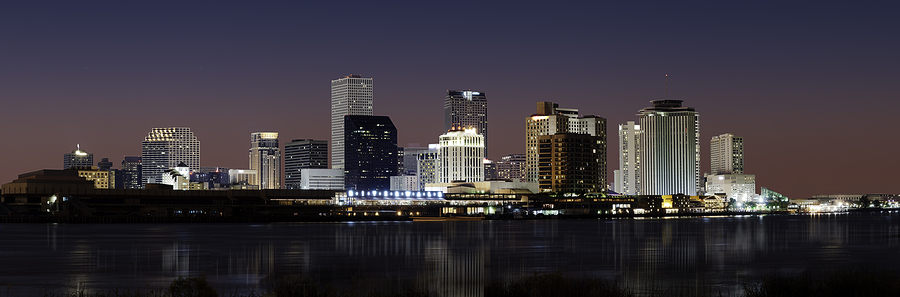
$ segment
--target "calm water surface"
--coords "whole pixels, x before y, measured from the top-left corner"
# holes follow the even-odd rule
[[[248,224],[0,224],[0,294],[24,295],[50,290],[102,290],[130,288],[166,287],[175,277],[203,275],[223,294],[265,290],[267,280],[289,275],[308,277],[335,287],[379,288],[387,291],[418,283],[443,296],[481,296],[484,283],[497,278],[513,278],[537,272],[557,272],[582,277],[616,278],[639,291],[661,288],[712,288],[728,293],[738,293],[742,281],[772,272],[794,273],[832,268],[865,266],[892,270],[900,266],[900,213],[868,213],[864,214],[792,215],[661,219],[570,220],[454,222],[391,222]]]

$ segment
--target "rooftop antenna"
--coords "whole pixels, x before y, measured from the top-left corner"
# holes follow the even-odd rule
[[[665,77],[665,96],[666,100],[668,98],[667,91],[667,76],[668,76],[666,72]]]
[[[76,144],[77,148],[77,150],[80,150],[80,144]]]

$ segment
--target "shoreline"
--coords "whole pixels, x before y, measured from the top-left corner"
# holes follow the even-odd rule
[[[156,217],[122,216],[70,217],[36,216],[0,216],[0,224],[7,223],[42,224],[52,223],[73,224],[115,224],[146,223],[307,223],[368,222],[413,222],[413,216],[352,216],[307,216],[264,216],[242,217],[213,217],[209,216],[187,217]],[[597,219],[638,219],[671,218],[724,217],[772,215],[840,214],[849,213],[890,213],[900,210],[896,208],[867,208],[865,209],[852,209],[840,212],[805,213],[797,213],[786,211],[766,211],[762,212],[744,211],[709,212],[665,214],[654,213],[640,214],[629,214],[565,215],[534,215],[518,217],[513,217],[509,215],[495,215],[477,216],[484,221],[518,221],[541,220],[574,220]],[[472,220],[440,220],[446,217],[433,217],[436,219],[418,223],[448,222],[461,221],[474,221]]]

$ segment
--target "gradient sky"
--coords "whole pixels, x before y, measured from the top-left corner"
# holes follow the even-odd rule
[[[535,111],[535,101],[550,101],[609,119],[609,177],[618,166],[616,126],[632,119],[651,100],[665,98],[664,73],[669,73],[668,97],[680,99],[700,113],[703,171],[709,171],[709,138],[727,132],[745,137],[745,172],[756,175],[758,184],[797,199],[815,194],[900,192],[900,165],[897,111],[900,107],[900,22],[894,2],[788,3],[781,1],[644,2],[630,1],[601,2],[383,1],[262,1],[185,3],[181,1],[0,1],[0,104],[3,142],[0,146],[0,182],[4,183],[27,171],[62,167],[62,156],[80,144],[98,160],[106,156],[119,167],[124,155],[140,155],[140,143],[151,127],[190,126],[201,143],[201,166],[247,168],[250,132],[278,131],[283,143],[300,138],[330,139],[330,80],[353,73],[374,78],[374,114],[390,116],[398,128],[400,145],[434,143],[443,131],[442,103],[447,89],[473,89],[488,93],[491,159],[524,151],[524,120]]]

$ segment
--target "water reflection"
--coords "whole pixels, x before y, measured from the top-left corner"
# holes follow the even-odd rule
[[[559,272],[573,276],[615,278],[645,294],[659,288],[676,288],[689,291],[698,287],[711,287],[724,292],[738,292],[742,280],[773,272],[798,272],[864,264],[892,270],[900,261],[893,255],[900,243],[898,214],[827,214],[802,216],[722,217],[718,218],[449,222],[423,223],[406,222],[242,225],[238,224],[48,225],[0,224],[0,259],[9,267],[23,267],[13,273],[8,269],[0,275],[16,293],[33,294],[48,287],[66,290],[165,287],[176,277],[204,275],[221,292],[236,293],[265,290],[268,281],[287,276],[305,277],[335,288],[398,290],[415,284],[439,296],[482,296],[485,283],[495,279],[513,279],[537,272]]]

